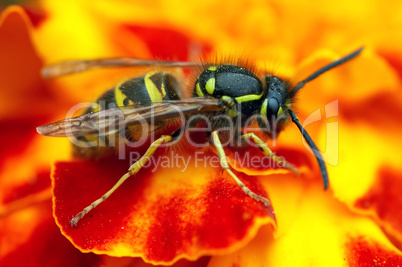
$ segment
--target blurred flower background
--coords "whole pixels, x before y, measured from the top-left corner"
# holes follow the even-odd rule
[[[2,1],[0,23],[0,266],[69,266],[74,265],[145,266],[152,263],[183,266],[397,266],[402,264],[402,186],[401,151],[402,119],[402,2],[398,1],[309,1],[152,1],[63,1],[40,0],[36,1]],[[299,131],[292,125],[279,137],[277,151],[282,151],[288,160],[299,162],[302,176],[247,170],[238,170],[247,181],[270,198],[273,207],[265,210],[246,200],[234,185],[211,194],[211,203],[200,201],[191,206],[186,198],[183,203],[168,202],[171,192],[166,192],[166,216],[159,218],[150,212],[154,207],[139,209],[135,215],[146,218],[137,224],[138,229],[149,234],[140,236],[124,230],[131,222],[115,226],[122,229],[114,236],[106,224],[98,231],[69,230],[62,222],[65,203],[77,203],[73,210],[80,209],[87,198],[91,201],[92,196],[83,195],[81,199],[72,199],[66,187],[84,193],[86,186],[98,194],[108,187],[94,178],[84,179],[73,170],[91,174],[93,170],[71,163],[69,140],[43,137],[36,133],[35,126],[62,119],[73,104],[92,100],[122,79],[145,71],[128,69],[99,70],[46,81],[39,74],[43,66],[66,60],[111,57],[128,57],[185,60],[197,59],[201,54],[238,54],[256,60],[257,64],[298,81],[322,66],[362,46],[366,48],[357,58],[311,82],[298,95],[296,109],[302,122],[319,108],[323,119],[307,125],[307,130],[322,150],[328,165],[331,190],[323,192],[319,172],[312,154],[304,147]],[[194,232],[195,222],[190,220],[187,225],[173,225],[167,216],[180,209],[175,218],[190,210],[203,221]],[[201,178],[191,178],[203,185],[210,175],[226,186],[231,185],[229,180],[219,179],[220,170],[194,170]],[[120,206],[125,206],[129,195],[123,199],[108,200],[113,214],[118,214]],[[146,188],[150,185],[133,183],[121,189]],[[163,170],[160,175],[181,176],[173,170]],[[211,186],[201,187],[199,194],[210,192]],[[336,113],[327,105],[337,100]],[[51,180],[51,164],[66,161],[53,166],[53,192]],[[223,210],[228,211],[240,209],[238,213],[219,214]],[[149,221],[158,222],[158,232],[153,232],[156,228]],[[328,125],[336,125],[336,135],[329,135],[335,130]],[[149,179],[157,180],[157,175],[149,174]],[[194,177],[190,170],[183,175]],[[52,197],[56,210],[52,213]]]

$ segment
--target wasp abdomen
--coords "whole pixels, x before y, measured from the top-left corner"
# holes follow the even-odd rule
[[[128,80],[121,83],[114,89],[117,106],[124,106],[136,104],[148,104],[165,100],[176,100],[180,99],[178,94],[179,84],[176,79],[172,75],[162,72],[150,72],[144,76]]]
[[[84,113],[95,112],[102,110],[133,105],[145,105],[150,104],[153,102],[159,102],[165,100],[176,100],[180,99],[179,91],[180,87],[176,78],[170,74],[163,72],[151,72],[143,76],[129,79],[121,82],[98,98],[95,102],[99,106],[88,110]]]
[[[180,86],[176,78],[170,74],[165,72],[149,72],[146,75],[129,79],[119,83],[116,87],[111,89],[106,92],[95,101],[95,107],[88,109],[85,113],[97,112],[101,110],[131,106],[145,106],[155,102],[159,102],[167,100],[179,100],[180,96],[179,92]],[[74,153],[77,156],[87,158],[96,157],[105,153],[105,151],[115,151],[118,147],[118,142],[124,140],[131,142],[137,141],[149,133],[143,130],[141,125],[128,126],[124,129],[101,136],[95,135],[82,136],[77,139],[88,144],[92,141],[98,145],[88,147],[84,146],[75,146]],[[163,129],[164,122],[160,121],[151,126],[153,133],[157,132]]]

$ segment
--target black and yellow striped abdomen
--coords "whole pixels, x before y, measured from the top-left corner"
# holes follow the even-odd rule
[[[107,91],[94,102],[96,104],[91,108],[87,109],[85,113],[90,113],[108,109],[131,106],[145,106],[154,102],[158,102],[168,100],[179,100],[180,96],[179,91],[181,87],[175,77],[168,73],[162,72],[149,72],[146,75],[125,80],[121,82],[114,88]],[[110,133],[104,136],[92,135],[78,137],[79,141],[89,144],[98,144],[95,146],[91,145],[88,147],[74,146],[74,155],[81,157],[96,157],[97,154],[103,154],[98,150],[108,150],[113,151],[118,149],[118,142],[124,140],[130,142],[135,142],[147,135],[143,130],[141,125],[129,126],[117,132]],[[154,125],[150,125],[152,131],[156,131],[163,126],[164,122],[155,122]]]
[[[180,99],[178,91],[180,88],[176,78],[170,74],[162,72],[151,72],[143,76],[121,81],[116,87],[109,90],[96,100],[97,107],[88,110],[87,113],[108,109],[133,105],[144,105],[165,100],[176,100]]]

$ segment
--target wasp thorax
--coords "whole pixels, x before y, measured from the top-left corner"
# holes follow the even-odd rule
[[[211,97],[218,98],[229,97],[233,99],[236,103],[241,105],[241,112],[246,115],[251,115],[258,109],[263,95],[263,87],[260,79],[250,71],[244,68],[232,65],[220,65],[218,66],[212,66],[202,72],[197,81],[195,86],[194,95],[200,97]]]

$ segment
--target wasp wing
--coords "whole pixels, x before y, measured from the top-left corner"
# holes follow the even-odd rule
[[[225,107],[218,99],[210,98],[190,98],[192,99],[170,101],[156,102],[146,106],[129,106],[104,110],[58,121],[45,125],[37,127],[37,132],[45,136],[62,137],[84,136],[92,134],[106,134],[118,130],[123,129],[127,126],[172,118],[182,117],[184,120],[186,115],[203,112],[214,112],[223,110]]]
[[[150,66],[169,67],[192,68],[197,67],[201,67],[210,64],[198,62],[165,61],[151,60],[138,59],[132,58],[110,58],[108,59],[80,60],[67,61],[48,66],[42,69],[42,76],[46,78],[52,78],[64,75],[76,73],[81,72],[88,70],[109,67],[145,67]]]

